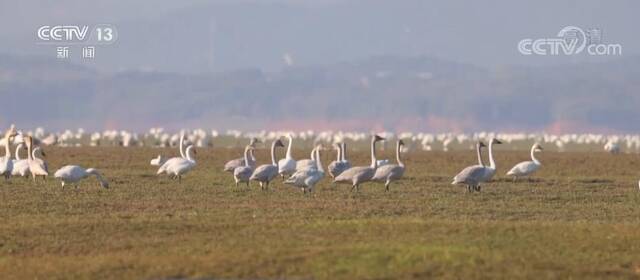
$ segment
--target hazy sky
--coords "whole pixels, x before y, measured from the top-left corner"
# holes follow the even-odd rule
[[[93,25],[101,23],[114,24],[118,28],[119,40],[115,45],[98,49],[99,53],[91,64],[101,70],[145,69],[188,73],[215,72],[247,68],[260,68],[266,70],[277,70],[289,64],[300,65],[322,64],[353,60],[381,54],[408,55],[425,55],[492,68],[507,64],[542,65],[571,63],[589,60],[606,60],[610,57],[569,56],[528,57],[517,53],[517,43],[524,38],[553,38],[561,28],[568,25],[602,29],[604,42],[622,44],[624,56],[640,54],[640,37],[636,29],[640,24],[640,1],[601,1],[597,0],[549,1],[395,1],[373,0],[350,1],[344,0],[304,1],[298,0],[242,1],[98,0],[24,1],[2,0],[0,4],[0,53],[55,55],[55,50],[50,46],[35,45],[36,29],[42,25],[77,24]]]

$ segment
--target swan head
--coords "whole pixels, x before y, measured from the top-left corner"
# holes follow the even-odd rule
[[[374,142],[382,141],[386,139],[378,135],[374,135]]]
[[[16,130],[14,125],[12,125],[10,129],[5,132],[5,138],[10,138],[14,137],[18,135],[18,132]]]
[[[258,139],[259,138],[254,137],[252,139],[251,137],[250,143],[249,145],[253,147],[257,144],[262,142]]]
[[[285,147],[285,146],[281,140],[279,139],[275,141],[274,144],[275,147]]]
[[[399,141],[398,139],[398,145],[400,146],[404,146],[405,145],[404,141],[400,139]]]
[[[502,144],[503,142],[495,138],[492,138],[491,140],[491,144]]]
[[[480,147],[486,147],[486,143],[485,145],[483,141],[480,141],[476,144]]]
[[[536,143],[534,146],[534,152],[541,152],[543,151],[543,147],[539,144]]]

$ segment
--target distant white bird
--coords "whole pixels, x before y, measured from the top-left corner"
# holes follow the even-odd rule
[[[371,166],[360,166],[352,167],[346,170],[334,179],[334,182],[339,183],[352,183],[352,190],[359,190],[359,185],[363,183],[371,180],[375,174],[376,170],[378,166],[377,161],[375,154],[375,146],[376,142],[384,140],[385,139],[377,135],[371,137]]]
[[[36,157],[36,153],[34,153],[33,144],[33,138],[30,136],[26,136],[25,139],[27,147],[28,153],[28,158],[29,170],[35,183],[36,177],[41,176],[45,182],[48,175],[48,164],[42,159]],[[40,153],[44,156],[44,152]]]
[[[239,182],[246,182],[247,187],[249,187],[249,184],[250,178],[253,173],[253,167],[249,164],[251,160],[250,159],[250,154],[253,149],[254,149],[252,145],[248,145],[245,147],[244,156],[245,161],[244,159],[245,164],[244,166],[236,167],[234,171],[233,171],[236,187],[238,187]]]
[[[484,172],[485,167],[481,155],[481,149],[486,145],[480,140],[476,145],[476,151],[479,163],[465,168],[459,173],[455,176],[453,180],[452,185],[461,184],[467,185],[468,192],[471,192],[475,190],[479,190],[479,184],[480,184],[485,171]]]
[[[396,155],[397,164],[388,164],[383,166],[379,166],[376,170],[375,174],[372,180],[376,181],[385,182],[385,191],[389,191],[389,187],[391,182],[401,179],[403,175],[405,170],[405,166],[401,159],[400,152],[401,154],[401,149],[404,145],[404,142],[401,140],[397,140]]]
[[[196,165],[195,157],[196,151],[194,145],[189,145],[186,150],[186,159],[184,158],[179,159],[173,162],[166,167],[164,171],[169,175],[181,181],[182,176],[192,170]],[[157,174],[162,174],[159,170]]]
[[[278,163],[278,174],[280,174],[283,178],[294,173],[296,169],[296,162],[294,158],[293,160],[292,153],[292,146],[293,138],[291,134],[286,135],[288,139],[288,143],[286,155],[284,159],[281,159]]]
[[[236,168],[240,167],[245,166],[247,162],[246,163],[245,157],[241,157],[243,158],[239,158],[228,161],[224,166],[224,171],[233,173]],[[255,168],[256,163],[256,159],[253,153],[253,149],[250,149],[250,152],[248,164],[250,167]],[[255,138],[251,138],[249,145],[250,146],[254,148],[257,143],[260,143],[260,140],[254,137]]]
[[[90,168],[85,170],[84,168],[74,165],[68,165],[61,168],[54,173],[54,177],[60,180],[63,190],[66,184],[76,184],[81,180],[91,175],[94,175],[100,183],[103,188],[108,188],[109,186],[108,182],[106,181],[96,169]]]
[[[324,177],[325,173],[321,160],[320,155],[321,145],[318,145],[313,149],[315,153],[315,165],[309,167],[305,169],[301,169],[297,171],[284,181],[285,184],[289,184],[302,189],[304,193],[310,192],[309,193],[313,192],[316,184]]]
[[[275,153],[276,147],[284,147],[284,146],[281,140],[277,139],[272,143],[271,150],[271,154],[272,164],[265,164],[257,167],[254,171],[250,178],[250,180],[259,182],[262,190],[268,189],[269,184],[278,174],[278,163],[276,160],[276,155]]]
[[[150,165],[153,166],[159,166],[163,165],[166,161],[167,159],[162,155],[158,155],[157,157],[151,160],[150,161]]]
[[[537,160],[535,156],[535,152],[540,152],[544,149],[537,143],[532,146],[530,153],[532,161],[526,161],[516,164],[510,171],[505,174],[509,176],[513,176],[515,182],[520,177],[524,177],[532,174],[536,171],[541,167],[541,163]]]
[[[604,150],[612,154],[619,154],[621,149],[620,150],[620,146],[617,142],[610,140],[605,144],[604,149]]]
[[[16,137],[17,133],[13,124],[10,129],[6,132],[3,140],[5,148],[5,156],[0,158],[0,175],[4,176],[6,181],[12,175],[13,165],[12,155],[10,148],[11,138]]]

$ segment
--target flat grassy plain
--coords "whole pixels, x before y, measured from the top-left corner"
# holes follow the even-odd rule
[[[563,153],[545,152],[539,155],[544,168],[531,179],[515,183],[502,175],[516,162],[528,159],[528,152],[497,151],[498,175],[494,182],[484,185],[482,193],[469,194],[464,187],[449,185],[451,178],[462,168],[475,162],[474,152],[417,152],[407,156],[405,179],[393,185],[387,194],[381,184],[369,183],[353,194],[348,185],[332,186],[328,178],[318,185],[314,196],[304,196],[301,192],[278,181],[270,191],[261,191],[258,186],[235,188],[231,174],[221,172],[224,162],[241,154],[241,149],[198,149],[196,169],[180,183],[155,175],[156,168],[149,166],[148,161],[157,154],[176,155],[175,149],[133,148],[46,148],[51,172],[68,163],[100,169],[112,184],[110,190],[101,189],[94,178],[89,178],[77,189],[63,189],[52,177],[45,183],[16,178],[0,183],[0,272],[2,279],[160,279],[193,278],[216,279],[378,279],[421,278],[490,279],[503,278],[562,279],[640,278],[640,192],[638,186],[640,159],[638,155],[611,155],[604,153]],[[359,165],[368,163],[366,152],[351,152],[351,161]],[[268,161],[266,148],[257,152],[260,163]],[[308,151],[296,150],[297,158],[308,157]],[[323,157],[325,166],[335,155],[326,153]],[[382,154],[388,158],[394,157],[390,148]]]

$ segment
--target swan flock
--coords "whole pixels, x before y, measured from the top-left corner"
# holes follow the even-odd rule
[[[415,137],[409,137],[411,141],[408,148],[402,136],[395,138],[395,159],[379,159],[377,155],[380,142],[391,144],[386,138],[389,134],[369,135],[370,164],[355,164],[348,159],[347,139],[341,138],[330,139],[332,145],[318,144],[326,141],[317,141],[317,136],[308,158],[294,158],[293,151],[300,142],[290,133],[278,136],[255,136],[250,138],[239,157],[229,161],[220,169],[232,176],[236,188],[243,186],[249,187],[256,182],[260,185],[262,190],[269,190],[275,182],[297,188],[305,194],[315,192],[317,184],[327,177],[333,187],[339,184],[348,184],[352,191],[360,191],[363,185],[379,183],[387,192],[400,187],[407,171],[403,155],[415,145]],[[4,156],[0,157],[0,175],[9,181],[13,177],[31,177],[37,185],[40,181],[46,182],[49,175],[49,166],[44,148],[50,140],[34,137],[32,133],[23,133],[12,126],[2,134],[0,142],[4,149]],[[466,186],[467,192],[480,192],[484,186],[492,182],[498,170],[498,163],[495,157],[495,146],[512,143],[513,139],[503,138],[499,135],[495,135],[486,141],[476,141],[474,145],[477,161],[462,170],[453,177],[452,184]],[[179,156],[160,154],[148,161],[149,165],[158,167],[156,174],[166,176],[180,183],[191,172],[198,167],[196,147],[211,145],[211,141],[182,133],[170,140],[176,142]],[[60,181],[63,188],[69,185],[77,187],[80,182],[89,178],[94,178],[102,188],[109,188],[109,184],[103,173],[94,168],[86,168],[70,162],[53,172],[53,178]],[[503,176],[512,178],[514,183],[520,179],[530,177],[543,168],[537,155],[543,151],[543,145],[535,141],[529,151],[529,160],[520,162],[511,167]],[[257,158],[255,152],[259,143],[270,144],[270,159]],[[607,139],[606,151],[616,154],[620,152],[620,139]],[[330,163],[323,165],[322,154],[332,153]],[[277,150],[284,147],[284,156],[279,159]],[[483,148],[487,152],[488,162],[483,160]],[[457,141],[470,141],[466,138]],[[455,141],[443,141],[443,143],[450,143]],[[268,163],[258,164],[262,161]]]

